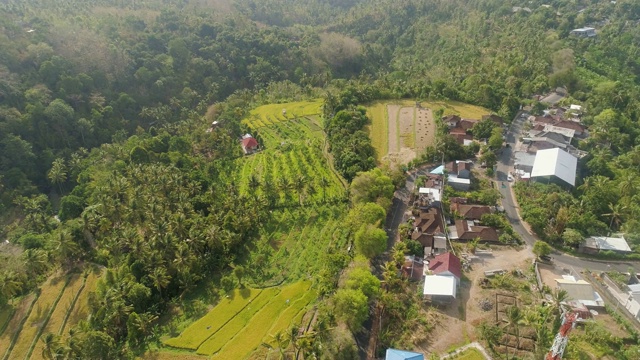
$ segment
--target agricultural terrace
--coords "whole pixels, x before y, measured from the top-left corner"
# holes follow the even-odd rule
[[[489,110],[481,107],[453,101],[420,102],[420,107],[416,107],[416,103],[413,99],[389,102],[382,101],[376,102],[367,107],[368,115],[372,120],[368,130],[374,147],[378,155],[378,161],[400,164],[405,164],[417,157],[426,147],[431,145],[435,142],[436,128],[435,114],[441,109],[444,115],[456,114],[464,118],[480,119],[482,115],[490,114]]]
[[[211,356],[216,359],[244,359],[263,343],[269,343],[273,341],[273,335],[285,331],[294,323],[300,321],[308,306],[315,301],[317,295],[310,288],[310,282],[303,281],[284,286],[261,289],[242,289],[232,292],[210,311],[207,315],[195,322],[176,338],[166,340],[164,344],[177,348],[196,350],[196,354]]]
[[[345,199],[346,193],[343,181],[333,168],[328,154],[325,148],[325,137],[318,114],[322,102],[300,102],[261,106],[251,112],[271,119],[274,109],[287,108],[287,119],[281,118],[275,122],[270,122],[268,126],[249,118],[244,121],[251,127],[253,135],[258,138],[263,151],[235,160],[231,172],[221,176],[229,176],[228,181],[236,184],[241,195],[263,196],[279,207],[340,201]]]
[[[90,271],[84,274],[73,274],[65,276],[58,274],[51,277],[42,287],[39,293],[33,293],[21,299],[21,301],[0,311],[0,346],[2,359],[42,359],[42,351],[43,345],[39,338],[46,333],[65,336],[66,332],[64,331],[87,317],[87,294],[92,290],[99,275],[99,271]]]
[[[295,119],[307,116],[319,115],[321,113],[322,101],[320,100],[316,100],[314,101],[306,101],[264,105],[252,110],[247,118],[243,122],[253,129],[258,129],[267,126],[273,125],[281,122]]]

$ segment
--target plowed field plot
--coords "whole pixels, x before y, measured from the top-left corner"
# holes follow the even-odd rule
[[[369,133],[379,161],[395,164],[406,164],[421,154],[424,149],[435,143],[436,123],[434,112],[441,109],[444,115],[457,114],[462,117],[479,119],[482,115],[489,114],[489,110],[476,106],[452,101],[422,102],[417,105],[415,101],[407,100],[401,100],[390,102],[377,102],[368,106],[368,116],[372,119],[369,128]]]

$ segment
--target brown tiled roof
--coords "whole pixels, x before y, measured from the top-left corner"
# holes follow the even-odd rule
[[[440,212],[438,208],[432,207],[427,210],[421,211],[419,217],[416,218],[414,222],[414,227],[417,227],[420,232],[428,234],[443,233],[442,218]]]
[[[450,272],[459,279],[460,279],[462,275],[462,271],[460,259],[454,255],[450,252],[438,255],[434,259],[429,262],[429,268],[435,275],[448,271]]]
[[[414,230],[411,236],[412,240],[419,242],[422,246],[427,247],[433,247],[434,238],[433,235],[430,235],[417,231]]]
[[[579,123],[574,121],[567,120],[563,120],[558,122],[553,125],[559,127],[560,127],[568,129],[572,129],[579,133],[585,131],[585,127]]]
[[[488,118],[490,119],[497,124],[502,125],[503,123],[503,118],[497,115],[493,114],[489,115],[484,115],[482,116],[482,120],[486,120]]]
[[[452,212],[457,212],[466,219],[475,220],[481,220],[482,215],[491,213],[491,209],[489,206],[479,205],[469,205],[456,203],[452,203],[451,208]]]
[[[460,127],[466,130],[470,130],[478,121],[479,120],[471,119],[461,119],[459,123],[458,122],[458,127]]]
[[[455,220],[456,228],[459,240],[472,240],[478,237],[483,241],[498,241],[499,237],[497,232],[494,228],[483,226],[469,226],[466,220]]]
[[[465,133],[466,134],[461,134],[455,133],[457,134],[451,134],[455,139],[458,144],[464,144],[464,140],[472,140],[473,138],[473,136]]]
[[[535,123],[552,124],[557,121],[552,117],[550,116],[536,116],[534,122]]]

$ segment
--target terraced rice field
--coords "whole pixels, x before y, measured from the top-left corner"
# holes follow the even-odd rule
[[[52,277],[41,287],[41,292],[24,325],[7,359],[24,359],[26,355],[30,352],[30,348],[35,345],[38,340],[40,329],[46,326],[49,319],[49,316],[54,309],[67,284],[66,277]]]
[[[255,289],[250,290],[248,289],[241,291],[237,289],[226,298],[222,299],[216,307],[206,315],[193,324],[177,337],[165,341],[165,344],[174,347],[195,350],[206,340],[240,312],[256,298],[262,291]]]
[[[321,113],[322,102],[320,99],[315,101],[306,101],[264,105],[250,111],[249,116],[243,121],[253,129],[257,129],[284,121],[312,115],[317,115]]]
[[[179,336],[164,343],[177,348],[192,349],[198,344],[196,354],[210,356],[216,359],[244,359],[264,342],[271,341],[271,334],[286,331],[293,321],[300,318],[309,304],[315,300],[317,295],[310,288],[310,282],[299,282],[285,286],[268,288],[263,290],[236,290],[230,298],[225,298],[205,316],[194,323]],[[163,358],[169,358],[169,353],[156,353]],[[149,354],[146,358],[153,359],[153,354]],[[176,357],[180,359],[180,354],[176,352]]]
[[[94,290],[101,273],[99,270],[95,269],[89,273],[84,284],[84,286],[81,292],[77,294],[74,306],[68,314],[68,318],[63,328],[59,329],[59,334],[64,338],[67,334],[69,329],[83,319],[86,319],[89,314],[88,299],[89,294]],[[60,303],[64,306],[66,303]]]
[[[79,292],[83,289],[85,278],[80,274],[74,274],[69,281],[56,307],[51,314],[50,318],[42,332],[42,334],[48,333],[59,334],[65,324],[65,320],[69,311],[71,311],[74,305],[74,300]],[[44,346],[41,341],[37,341],[36,345],[31,357],[33,359],[42,359],[42,350]]]
[[[3,332],[0,336],[0,358],[4,358],[5,355],[8,355],[9,348],[10,350],[12,338],[20,332],[23,323],[29,315],[34,302],[37,298],[36,294],[33,293],[21,299],[15,306],[12,316]]]

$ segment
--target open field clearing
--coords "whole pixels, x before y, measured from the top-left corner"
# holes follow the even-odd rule
[[[41,287],[41,292],[26,322],[22,328],[20,333],[9,355],[8,359],[23,359],[29,353],[30,349],[38,340],[39,330],[46,325],[52,310],[54,309],[60,297],[64,291],[67,280],[65,276],[53,276]]]
[[[164,342],[165,344],[173,347],[196,350],[200,345],[252,302],[262,291],[258,289],[237,289],[223,299],[206,315],[191,325],[182,333],[178,337],[170,339]]]
[[[371,124],[368,128],[372,143],[377,153],[378,161],[400,164],[405,164],[417,157],[426,147],[434,144],[436,131],[436,121],[433,114],[442,109],[443,115],[456,114],[464,118],[480,119],[482,115],[490,114],[489,110],[481,107],[454,101],[448,101],[420,102],[420,108],[416,107],[416,102],[412,100],[399,100],[397,101],[380,101],[370,104],[367,108],[367,113],[371,120]]]
[[[294,102],[279,104],[274,104],[264,105],[252,110],[251,111],[249,116],[243,122],[250,126],[253,129],[258,129],[264,126],[272,125],[281,122],[307,116],[320,114],[321,112],[322,100],[317,100],[315,101],[310,101]]]

